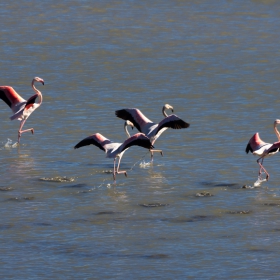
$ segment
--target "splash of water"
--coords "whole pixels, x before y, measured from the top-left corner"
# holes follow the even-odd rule
[[[152,165],[152,162],[149,162],[141,161],[139,165],[141,168],[145,168],[148,167]]]
[[[267,179],[263,179],[259,176],[257,180],[254,184],[255,187],[261,186],[261,183],[267,181]]]
[[[16,142],[13,144],[12,140],[8,138],[7,140],[8,140],[4,146],[6,148],[16,148],[18,145],[18,143]]]

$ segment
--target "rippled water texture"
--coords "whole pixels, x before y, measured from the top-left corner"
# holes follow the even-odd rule
[[[271,0],[238,1],[122,1],[1,1],[0,56],[1,68],[0,85],[11,85],[25,100],[33,94],[30,84],[33,77],[38,76],[45,80],[45,85],[36,85],[43,93],[43,104],[26,122],[25,128],[34,127],[35,134],[23,134],[20,147],[14,147],[20,122],[8,120],[12,113],[5,103],[1,102],[0,158],[1,162],[0,205],[0,247],[1,279],[258,279],[279,279],[280,190],[279,154],[263,161],[271,179],[254,188],[258,171],[257,158],[244,152],[248,141],[256,131],[264,141],[272,143],[277,140],[273,131],[273,122],[279,116],[280,60],[279,44],[280,16],[280,2]],[[83,138],[97,132],[116,142],[124,142],[123,120],[115,118],[115,110],[136,106],[151,120],[158,122],[164,119],[161,110],[165,103],[173,105],[176,114],[191,125],[188,129],[165,131],[155,144],[156,149],[162,149],[164,155],[155,154],[154,164],[149,164],[150,156],[147,150],[137,147],[129,148],[122,159],[121,170],[127,170],[128,176],[118,175],[116,185],[112,184],[112,159],[105,158],[105,153],[93,145],[76,150],[72,148]]]

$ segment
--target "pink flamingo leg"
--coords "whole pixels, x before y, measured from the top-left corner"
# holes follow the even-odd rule
[[[127,174],[126,171],[119,171],[120,161],[121,161],[121,157],[119,157],[118,165],[117,168],[117,172],[116,170],[117,174],[124,174],[127,178]]]
[[[153,153],[155,152],[159,152],[163,157],[163,153],[162,150],[151,150],[153,149],[150,150],[151,156],[151,162],[153,162]]]
[[[116,174],[125,174],[126,178],[127,176],[127,175],[126,171],[119,171],[119,167],[121,158],[120,156],[117,167],[117,170],[115,166],[116,164],[116,158],[114,158],[114,166],[113,175],[114,183],[116,183]]]
[[[114,158],[114,164],[113,175],[114,183],[116,183],[116,172],[115,168],[116,158]]]
[[[25,123],[26,119],[22,121],[21,122],[18,132],[18,143],[20,142],[20,138],[22,133],[24,133],[30,131],[31,131],[33,135],[34,133],[34,129],[32,128],[24,130],[22,130],[23,127]]]
[[[263,170],[266,174],[266,179],[268,182],[269,175],[265,168],[264,168],[262,164],[263,164],[263,161],[265,156],[262,157],[257,160],[257,164],[258,163],[260,167],[259,173],[260,179],[261,177],[261,170]],[[261,163],[260,161],[261,159]]]

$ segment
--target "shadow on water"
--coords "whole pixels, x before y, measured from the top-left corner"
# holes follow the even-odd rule
[[[8,202],[19,202],[30,201],[35,199],[35,197],[12,197],[5,200]]]
[[[38,223],[33,223],[34,226],[44,226],[42,227],[54,226],[50,223],[44,222],[36,222]]]
[[[111,215],[120,214],[123,212],[111,211],[102,211],[94,214],[97,215]]]
[[[79,188],[77,189],[87,187],[87,185],[82,183],[78,184],[70,185],[61,186],[61,188]]]
[[[244,186],[238,183],[225,183],[221,182],[223,183],[209,182],[200,182],[201,185],[209,187],[227,187],[235,189],[243,188],[241,187]]]
[[[247,251],[252,253],[269,254],[273,253],[273,251],[271,250],[266,249],[262,248],[250,248],[252,249],[248,249]]]
[[[140,206],[145,207],[164,207],[169,205],[170,204],[160,203],[145,203],[141,204],[137,204]]]
[[[0,231],[3,230],[7,230],[13,227],[13,225],[7,224],[3,224],[1,225],[0,223]]]
[[[152,259],[164,259],[169,258],[169,255],[165,254],[153,254],[151,255],[146,255],[142,256],[143,258]]]
[[[162,219],[162,221],[164,221],[172,223],[180,223],[195,222],[208,221],[212,221],[217,218],[217,216],[211,215],[195,215],[188,218],[186,217],[182,217],[172,218]]]

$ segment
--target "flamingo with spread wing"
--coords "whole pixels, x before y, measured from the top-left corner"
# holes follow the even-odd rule
[[[149,138],[142,133],[138,133],[132,136],[126,140],[122,143],[113,142],[106,138],[102,135],[100,133],[96,133],[80,141],[74,148],[76,149],[84,146],[91,145],[91,144],[96,146],[105,152],[107,158],[114,158],[114,162],[113,177],[116,182],[116,174],[123,174],[127,175],[126,171],[119,171],[120,162],[122,157],[124,153],[129,147],[134,146],[140,146],[147,149],[152,149],[153,147],[150,142]],[[118,164],[116,170],[115,164],[116,166],[116,158],[119,158]]]
[[[16,119],[20,120],[20,126],[18,132],[18,143],[20,142],[20,138],[23,133],[30,131],[34,134],[34,129],[32,128],[27,129],[23,130],[22,129],[27,119],[35,109],[37,109],[42,103],[43,98],[41,92],[35,88],[34,83],[39,82],[44,85],[44,80],[38,77],[34,77],[31,84],[32,87],[35,92],[35,95],[31,96],[27,101],[20,96],[11,86],[0,86],[0,97],[11,109],[14,114],[9,118],[12,120]],[[36,98],[38,98],[40,102],[35,103]]]
[[[115,111],[116,116],[122,119],[127,120],[133,123],[136,128],[141,132],[145,134],[150,140],[152,145],[153,145],[158,138],[165,130],[169,128],[176,129],[189,128],[190,124],[184,121],[177,116],[173,114],[168,116],[165,110],[169,109],[173,112],[174,111],[172,106],[168,104],[165,104],[162,109],[162,112],[165,118],[159,123],[155,123],[148,119],[139,109],[135,108],[128,108]],[[153,160],[153,152],[160,152],[162,155],[162,150],[156,150],[150,149],[152,162]]]

